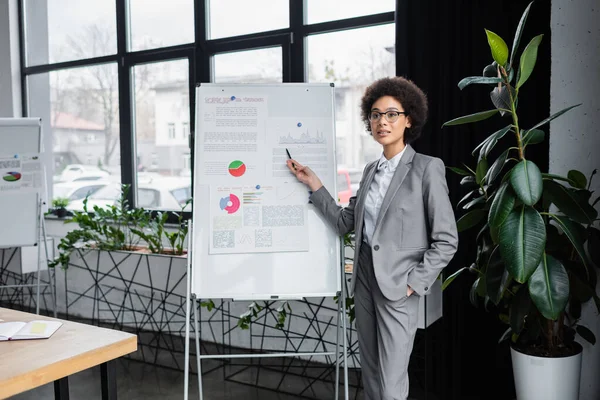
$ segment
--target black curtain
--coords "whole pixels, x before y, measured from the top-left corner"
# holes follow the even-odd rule
[[[511,50],[514,35],[521,16],[530,1],[518,0],[477,1],[397,0],[396,23],[396,50],[397,74],[413,80],[428,96],[430,111],[429,121],[421,138],[413,145],[418,152],[442,158],[447,166],[460,166],[464,163],[475,169],[476,160],[470,153],[486,137],[508,123],[498,116],[483,122],[455,127],[440,128],[443,123],[453,118],[493,108],[489,96],[490,86],[474,85],[459,91],[457,84],[463,77],[481,75],[484,67],[493,61],[487,42],[484,28],[499,34]],[[504,400],[515,398],[509,350],[506,344],[498,346],[498,340],[506,328],[494,314],[472,306],[469,300],[469,289],[477,276],[466,274],[454,282],[444,293],[444,317],[433,326],[430,334],[436,344],[428,366],[430,374],[428,392],[435,394],[430,398],[451,399]],[[527,128],[547,117],[550,107],[550,0],[537,0],[532,6],[521,41],[520,52],[536,34],[544,33],[533,75],[521,89],[519,103],[520,126]],[[460,235],[459,250],[446,271],[446,275],[472,263],[475,258],[475,232],[465,232]],[[527,158],[535,162],[543,172],[548,170],[548,137],[545,141],[528,150]],[[447,177],[452,202],[455,206],[467,191],[459,185],[460,177],[448,170]],[[507,143],[514,143],[514,137],[505,137],[496,148],[506,148]],[[465,211],[455,208],[456,219]]]

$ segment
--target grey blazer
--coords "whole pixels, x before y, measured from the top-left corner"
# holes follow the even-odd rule
[[[441,159],[419,154],[408,144],[406,149],[399,163],[383,201],[376,223],[372,241],[373,265],[376,278],[382,293],[391,301],[399,300],[406,296],[408,284],[419,295],[426,295],[441,271],[451,260],[457,249],[458,237],[455,218],[448,194],[444,164]],[[311,201],[340,236],[354,230],[356,239],[356,245],[354,257],[354,269],[351,282],[350,294],[353,294],[357,275],[360,247],[367,244],[363,242],[363,228],[366,196],[376,173],[377,160],[368,164],[365,168],[357,195],[351,198],[348,206],[344,208],[338,205],[328,191],[323,187],[312,194]]]

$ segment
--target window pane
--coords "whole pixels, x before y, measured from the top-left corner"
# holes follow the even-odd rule
[[[289,27],[289,12],[287,0],[213,0],[209,2],[209,28],[207,33],[208,39],[213,39],[247,34],[285,28]]]
[[[135,110],[135,125],[137,156],[137,179],[138,185],[137,206],[145,208],[180,211],[181,207],[191,196],[191,172],[189,162],[189,128],[190,116],[189,93],[189,67],[188,59],[137,65],[133,70],[135,86],[134,90]],[[192,209],[188,205],[187,212]]]
[[[338,0],[307,0],[307,10],[306,23],[309,24],[368,15],[371,15],[395,10],[395,0],[373,0],[369,1],[361,0],[345,0],[342,7]]]
[[[311,36],[307,37],[309,82],[334,82],[336,95],[336,125],[338,170],[348,171],[354,192],[360,180],[362,170],[367,162],[377,159],[381,153],[381,148],[366,131],[365,127],[360,117],[360,101],[365,88],[375,80],[382,77],[395,75],[395,67],[394,44],[395,40],[393,24]]]
[[[171,0],[167,1],[161,0],[129,0],[130,14],[130,49],[134,51],[190,43],[194,42],[194,0]]]
[[[49,0],[41,1],[24,1],[26,42],[27,65],[39,65],[114,54],[117,52],[116,29],[116,1]]]
[[[222,54],[218,54],[214,56],[214,82],[221,83],[279,83],[283,81],[282,70],[282,51],[281,47],[269,48]],[[243,68],[239,67],[243,64]]]
[[[54,174],[53,179],[57,188],[55,192],[70,195],[78,189],[102,185],[109,183],[119,184],[121,176],[120,167],[119,112],[117,76],[117,64],[106,64],[102,65],[63,70],[28,76],[29,115],[42,118],[45,135],[50,133],[52,140],[52,150],[54,161]],[[82,199],[71,201],[69,208],[82,210]]]

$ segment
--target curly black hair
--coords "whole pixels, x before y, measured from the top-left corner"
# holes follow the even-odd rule
[[[378,80],[373,83],[366,89],[361,101],[361,115],[367,131],[371,132],[371,127],[368,116],[374,103],[380,98],[384,96],[391,96],[401,103],[411,122],[411,128],[405,128],[404,139],[405,144],[409,144],[418,139],[426,122],[428,113],[428,107],[427,98],[423,91],[415,84],[411,81],[402,77],[387,77]]]

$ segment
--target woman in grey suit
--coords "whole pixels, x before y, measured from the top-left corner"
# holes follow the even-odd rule
[[[311,201],[341,236],[354,230],[356,239],[354,266],[350,292],[354,294],[355,311],[365,400],[407,400],[409,386],[407,369],[417,327],[419,296],[426,295],[442,270],[449,263],[457,249],[458,239],[454,214],[448,195],[444,164],[440,159],[416,153],[410,144],[418,138],[426,121],[428,108],[426,96],[412,81],[399,77],[379,79],[366,89],[361,102],[361,112],[366,128],[383,148],[382,156],[365,167],[358,192],[345,208],[338,206],[315,173],[295,160],[287,160],[289,170],[312,190]]]

